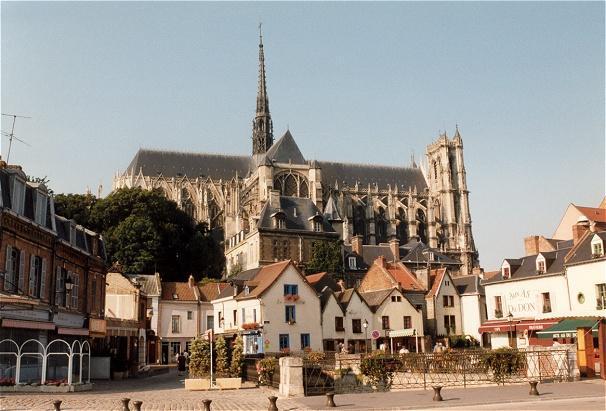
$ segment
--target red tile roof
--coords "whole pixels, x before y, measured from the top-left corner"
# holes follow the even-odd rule
[[[200,292],[201,298],[204,301],[210,302],[211,300],[216,299],[222,290],[230,285],[227,283],[216,283],[213,282],[198,286]]]
[[[439,268],[441,269],[434,270],[430,270],[430,282],[432,285],[427,297],[434,297],[437,293],[439,287],[443,280],[444,276],[446,272],[446,268]]]
[[[162,282],[162,300],[185,301],[197,301],[198,299],[195,290],[196,287],[190,287],[188,282]]]
[[[319,272],[321,273],[311,274],[306,276],[307,281],[311,284],[313,284],[321,280],[326,274],[326,272]]]
[[[409,291],[419,291],[423,290],[423,286],[417,281],[415,277],[405,266],[401,265],[397,265],[389,264],[387,268],[388,273],[395,279],[404,290]]]
[[[591,221],[600,222],[606,222],[606,209],[599,208],[585,207],[576,206],[577,209],[583,214]]]
[[[280,276],[291,262],[290,260],[280,262],[262,267],[257,273],[251,283],[255,283],[256,286],[245,296],[243,292],[236,298],[241,299],[256,298],[266,291]]]

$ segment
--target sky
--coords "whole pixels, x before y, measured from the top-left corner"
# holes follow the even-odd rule
[[[474,237],[485,270],[497,269],[504,258],[523,256],[523,237],[534,234],[551,236],[569,203],[596,207],[604,195],[605,114],[604,3],[459,2],[383,3],[242,3],[8,2],[1,2],[1,112],[24,115],[30,119],[17,119],[14,134],[30,145],[13,142],[9,163],[21,164],[28,175],[47,177],[54,192],[95,192],[100,183],[106,196],[116,172],[124,170],[140,147],[202,152],[250,154],[258,70],[258,22],[263,26],[269,100],[276,139],[289,128],[305,157],[311,159],[408,166],[412,152],[422,162],[426,147],[445,130],[452,137],[457,123],[463,139]],[[12,119],[2,116],[1,130],[9,133]],[[2,158],[7,159],[8,139],[2,136]]]

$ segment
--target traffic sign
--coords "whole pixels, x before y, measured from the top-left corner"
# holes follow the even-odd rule
[[[373,330],[371,334],[372,339],[377,340],[379,337],[380,339],[380,331],[378,330]]]

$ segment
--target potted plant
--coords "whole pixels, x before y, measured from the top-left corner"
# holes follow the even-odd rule
[[[222,336],[219,336],[216,341],[216,382],[217,386],[222,389],[237,389],[241,387],[241,377],[232,377],[230,367],[228,361],[228,349],[225,340]],[[237,337],[235,344],[237,347],[238,341],[242,341],[242,337]],[[233,361],[233,354],[236,350],[235,346],[232,350],[232,363]]]
[[[200,337],[196,337],[192,342],[190,346],[189,367],[189,378],[185,379],[185,388],[189,390],[206,390],[210,389],[211,381],[209,376],[211,364],[210,363],[210,345],[209,341]]]
[[[258,375],[259,385],[264,385],[271,386],[274,373],[276,368],[278,364],[278,360],[274,357],[267,357],[260,360],[256,362],[256,367]]]

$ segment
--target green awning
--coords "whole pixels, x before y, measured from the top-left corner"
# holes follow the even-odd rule
[[[577,336],[577,328],[591,328],[593,336],[597,337],[599,318],[581,318],[579,319],[565,319],[558,323],[544,330],[535,332],[539,338],[573,338]]]

